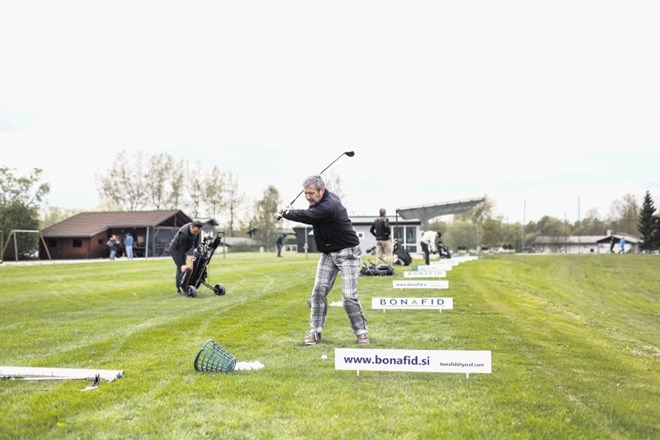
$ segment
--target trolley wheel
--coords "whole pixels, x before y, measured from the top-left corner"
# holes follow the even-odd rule
[[[220,284],[216,284],[213,290],[216,295],[221,296],[225,295],[226,293],[225,287],[224,286]]]
[[[195,287],[193,286],[188,286],[187,292],[188,296],[189,297],[197,297],[197,291]]]

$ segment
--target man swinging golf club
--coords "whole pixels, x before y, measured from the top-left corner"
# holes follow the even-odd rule
[[[321,253],[317,268],[314,286],[311,296],[310,330],[304,341],[304,345],[314,345],[320,340],[327,313],[327,296],[334,284],[338,273],[341,273],[341,282],[344,308],[348,316],[353,332],[357,337],[356,344],[369,345],[368,325],[358,298],[357,289],[361,258],[361,251],[359,239],[348,216],[347,211],[337,196],[326,189],[323,179],[320,175],[313,175],[304,179],[303,188],[304,195],[309,204],[308,209],[295,209],[291,203],[280,212],[281,216],[289,220],[312,225],[316,247]]]

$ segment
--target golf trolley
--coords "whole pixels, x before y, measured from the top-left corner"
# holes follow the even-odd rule
[[[450,259],[451,255],[448,248],[442,241],[438,241],[436,244],[437,252],[439,256],[440,259],[445,258]]]
[[[393,248],[394,264],[403,265],[408,266],[412,261],[412,257],[407,249],[400,244],[398,240],[395,239]]]
[[[180,292],[183,295],[190,297],[196,297],[198,287],[202,284],[213,291],[217,295],[221,296],[226,294],[225,287],[221,284],[216,284],[213,286],[206,282],[208,274],[207,266],[210,262],[215,251],[220,244],[225,233],[221,233],[216,236],[207,236],[203,238],[201,243],[193,252],[192,264],[185,271],[181,273]]]

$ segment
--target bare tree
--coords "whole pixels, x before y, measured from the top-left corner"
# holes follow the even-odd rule
[[[144,206],[145,200],[145,187],[143,173],[143,155],[141,151],[135,155],[128,155],[124,150],[120,155],[116,157],[111,168],[107,174],[99,177],[99,192],[102,199],[107,198],[111,199],[124,210],[133,211],[140,209]]]
[[[255,206],[256,210],[255,215],[252,221],[252,225],[257,229],[256,238],[265,243],[274,242],[277,228],[277,217],[278,209],[281,205],[281,202],[278,190],[270,184],[263,193],[263,198],[257,202]]]
[[[172,156],[166,153],[162,153],[150,157],[148,163],[148,168],[146,181],[145,194],[147,200],[147,204],[157,210],[165,209],[167,205],[169,195],[168,193],[167,184],[171,178],[172,172],[175,162]]]
[[[598,210],[595,208],[591,208],[586,213],[583,219],[576,223],[573,229],[573,234],[578,235],[601,235],[605,234],[608,228],[608,224],[599,218]]]
[[[225,206],[225,186],[226,176],[221,172],[217,166],[214,166],[210,172],[206,175],[203,192],[204,194],[205,204],[208,210],[208,214],[213,218],[217,216],[222,208]]]
[[[244,194],[239,192],[239,184],[237,176],[230,172],[227,172],[225,182],[225,197],[226,203],[229,213],[229,235],[234,237],[234,225],[237,213],[237,212],[243,204]]]
[[[40,225],[39,229],[44,229],[50,226],[60,222],[73,216],[81,212],[83,212],[86,210],[77,208],[71,209],[65,209],[57,207],[51,206],[45,206],[41,212],[41,216]]]
[[[338,196],[344,205],[347,206],[347,200],[348,198],[344,192],[342,180],[340,176],[332,172],[327,173],[322,176],[326,187],[333,193]]]
[[[174,163],[171,171],[170,190],[168,201],[169,207],[172,209],[179,209],[181,203],[186,189],[186,182],[185,180],[188,174],[188,163],[184,160],[180,160]]]
[[[192,173],[191,172],[188,178],[189,190],[189,201],[188,205],[194,218],[200,216],[200,210],[204,195],[204,185],[206,180],[205,173],[201,166],[200,162],[197,162]]]
[[[493,203],[489,198],[485,198],[485,200],[474,207],[468,212],[456,215],[455,218],[459,220],[468,221],[473,225],[476,247],[481,246],[485,229],[484,228],[485,223],[492,218]]]
[[[636,200],[635,196],[631,194],[625,194],[620,201],[619,199],[613,202],[610,210],[613,222],[618,232],[633,234],[637,233],[638,218],[640,207]]]

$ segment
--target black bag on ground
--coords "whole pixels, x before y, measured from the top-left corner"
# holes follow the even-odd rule
[[[360,270],[360,275],[365,276],[389,276],[393,275],[393,267],[386,265],[380,265],[376,266],[372,264],[367,265],[366,262]]]

